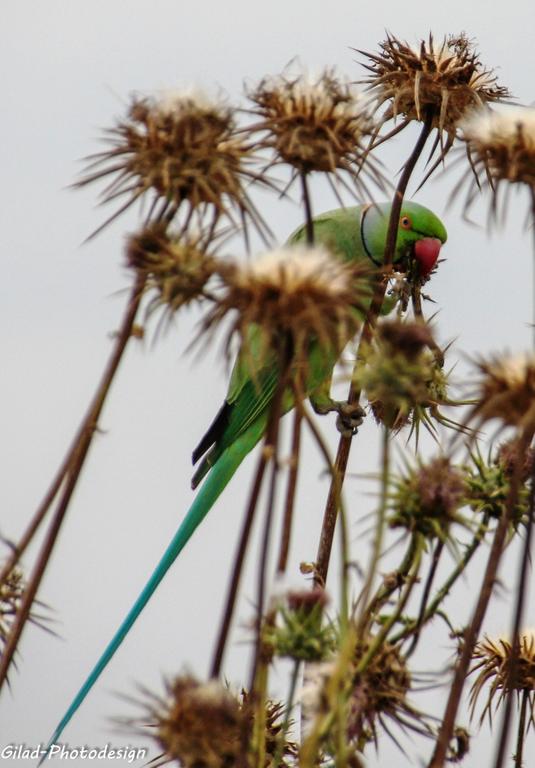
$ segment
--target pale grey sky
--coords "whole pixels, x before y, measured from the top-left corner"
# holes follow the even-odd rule
[[[532,103],[534,59],[532,2],[516,0],[492,8],[483,2],[401,3],[390,0],[368,5],[344,0],[329,4],[308,0],[226,3],[117,0],[82,2],[3,0],[0,12],[0,64],[4,85],[0,141],[3,279],[0,288],[0,324],[3,340],[0,460],[4,471],[0,491],[0,533],[15,540],[39,501],[68,444],[95,387],[111,347],[110,336],[119,322],[130,277],[122,267],[123,235],[137,226],[132,212],[85,246],[82,242],[108,212],[95,207],[96,188],[77,192],[67,189],[81,167],[79,159],[97,150],[99,132],[121,114],[130,94],[193,84],[225,91],[238,102],[243,82],[278,73],[295,56],[313,71],[331,65],[355,80],[362,75],[351,47],[374,50],[387,29],[412,43],[432,30],[436,38],[463,30],[477,39],[482,58],[523,103]],[[20,741],[32,746],[46,739],[144,583],[190,503],[191,450],[220,405],[226,390],[226,370],[215,348],[197,364],[185,353],[199,314],[193,309],[180,316],[174,329],[154,342],[132,343],[101,422],[103,433],[97,437],[39,597],[54,609],[58,639],[29,626],[24,637],[11,689],[0,701],[0,744]],[[115,733],[109,718],[138,712],[115,695],[136,695],[136,683],[160,692],[162,677],[186,669],[206,674],[252,465],[249,460],[177,562],[97,686],[63,736],[72,745],[124,744],[135,739]],[[531,290],[530,237],[522,229],[527,200],[513,197],[506,228],[492,235],[462,222],[460,205],[446,212],[446,201],[457,174],[453,171],[426,186],[416,198],[443,217],[450,235],[443,263],[431,287],[439,312],[437,323],[441,341],[456,339],[450,363],[476,351],[522,349],[530,344]],[[313,559],[326,484],[311,445],[307,447],[310,462],[292,554],[292,581],[299,584],[298,562]],[[251,617],[255,552],[253,547],[226,672],[237,683],[247,651],[245,622]],[[262,204],[280,241],[300,222],[300,207],[269,200]],[[377,430],[369,422],[354,446],[353,472],[369,472],[376,466]],[[493,633],[507,630],[510,596],[496,603],[485,627]],[[409,133],[384,153],[392,174],[402,164],[415,133]],[[468,611],[480,583],[477,574],[456,591],[459,610]],[[351,480],[348,497],[370,508],[371,480]],[[386,741],[368,765],[396,764],[400,754]],[[336,206],[328,188],[314,184],[314,204],[317,211]],[[369,546],[361,535],[367,524],[352,522],[356,557],[366,558]],[[465,765],[482,766],[491,742],[483,739]],[[447,658],[447,640],[441,628],[437,635],[442,664]],[[423,670],[437,662],[432,652],[417,659]],[[442,691],[435,691],[430,699],[440,715]],[[426,747],[408,745],[409,755],[425,754]],[[475,207],[474,219],[484,223],[484,207]]]

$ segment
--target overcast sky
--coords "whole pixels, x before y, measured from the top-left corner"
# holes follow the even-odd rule
[[[125,216],[89,244],[81,244],[107,213],[95,207],[97,189],[76,192],[68,188],[80,170],[80,159],[98,149],[99,131],[122,114],[129,95],[195,84],[239,102],[243,84],[280,71],[294,56],[315,72],[328,65],[356,80],[363,75],[351,47],[374,51],[387,29],[412,43],[432,30],[436,38],[463,30],[477,40],[483,62],[497,69],[500,81],[523,103],[533,102],[533,5],[527,0],[514,0],[492,8],[482,2],[402,3],[392,0],[375,3],[303,1],[192,3],[166,0],[2,1],[0,11],[0,67],[4,82],[0,145],[3,278],[0,285],[0,333],[2,337],[0,533],[16,541],[48,485],[86,408],[111,349],[111,335],[119,323],[131,277],[121,265],[124,234],[136,228],[136,213]],[[0,701],[0,743],[45,741],[152,570],[190,502],[190,453],[224,399],[227,372],[216,347],[197,362],[185,352],[199,316],[193,309],[183,313],[172,330],[155,341],[132,342],[116,383],[39,597],[54,611],[56,638],[29,626],[25,633],[11,689]],[[109,718],[139,712],[116,695],[136,695],[137,683],[160,693],[163,677],[187,669],[206,675],[252,466],[249,460],[177,562],[103,677],[63,736],[70,745],[124,744],[135,739],[115,732]],[[513,198],[505,229],[492,235],[462,222],[460,205],[446,212],[446,201],[457,175],[454,171],[425,187],[415,198],[442,216],[450,234],[442,265],[432,284],[440,341],[456,340],[449,361],[463,378],[466,354],[528,347],[531,310],[530,237],[523,229],[526,197]],[[290,570],[292,584],[301,584],[297,563],[314,558],[326,484],[312,446],[307,446],[307,483],[300,486],[300,507]],[[246,621],[252,617],[254,546],[225,673],[236,684],[246,667]],[[301,222],[300,206],[266,200],[264,209],[280,242]],[[377,467],[377,429],[368,423],[354,446],[352,472],[363,474]],[[511,594],[503,593],[486,622],[490,633],[507,631]],[[410,132],[384,152],[391,177],[405,159],[415,132]],[[358,508],[370,509],[373,481],[353,477],[347,490]],[[479,588],[478,573],[454,595],[462,622]],[[366,523],[351,521],[356,557],[367,557]],[[316,212],[336,206],[328,189],[318,182],[313,189]],[[466,766],[483,766],[490,741],[483,740]],[[394,747],[384,742],[380,752],[383,767],[401,759]],[[444,662],[450,646],[443,631],[436,633]],[[437,661],[432,651],[418,660],[423,670]],[[426,747],[406,745],[410,755],[426,755]],[[439,715],[444,696],[440,691],[432,694]],[[474,208],[474,219],[484,224],[484,207]],[[336,432],[330,423],[330,444],[336,445]],[[504,581],[510,588],[513,576],[505,570]],[[370,755],[369,766],[381,764]]]

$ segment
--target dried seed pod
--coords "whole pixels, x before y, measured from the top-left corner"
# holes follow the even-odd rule
[[[366,265],[344,263],[334,257],[323,247],[308,248],[301,245],[281,248],[266,254],[251,263],[242,266],[227,264],[220,266],[220,271],[225,289],[206,321],[205,327],[209,328],[220,322],[230,311],[235,310],[236,315],[229,334],[229,342],[235,331],[239,334],[246,356],[250,357],[252,375],[266,363],[266,358],[280,355],[281,345],[289,340],[292,350],[292,359],[305,367],[311,343],[317,343],[326,357],[335,361],[345,345],[355,334],[360,326],[364,307],[370,296],[370,268]],[[251,327],[258,329],[260,341],[256,340],[254,349],[249,349]]]
[[[473,110],[461,123],[462,134],[471,166],[455,188],[453,195],[467,188],[465,206],[468,210],[483,186],[491,193],[491,215],[496,218],[500,213],[500,192],[509,184],[522,184],[530,190],[531,195],[535,194],[535,108],[512,107],[499,111],[484,109]],[[506,197],[503,202],[502,217],[506,212]]]
[[[430,115],[432,127],[436,128],[438,133],[432,154],[440,142],[440,155],[425,177],[424,182],[438,166],[452,146],[458,131],[458,124],[471,108],[505,99],[510,96],[508,89],[497,84],[497,79],[493,71],[483,66],[473,43],[463,34],[446,37],[437,45],[430,33],[428,40],[421,40],[417,49],[389,34],[381,44],[379,54],[360,51],[371,62],[363,65],[372,73],[363,81],[377,101],[377,108],[387,105],[380,124],[401,116],[402,123],[380,141],[385,140],[401,130],[412,120],[423,121]]]
[[[444,540],[448,537],[450,525],[454,523],[468,524],[458,512],[466,502],[467,486],[464,473],[460,468],[453,466],[447,457],[441,455],[428,462],[420,462],[417,467],[411,468],[401,477],[393,478],[392,489],[389,494],[389,505],[391,512],[389,516],[390,527],[402,527],[412,532],[417,531],[427,538],[437,538]]]
[[[493,707],[495,713],[510,690],[527,694],[528,700],[529,714],[527,718],[528,728],[535,718],[535,630],[527,629],[519,634],[516,650],[515,673],[511,681],[510,674],[512,656],[515,650],[510,639],[506,638],[491,639],[487,637],[476,645],[473,656],[475,665],[470,672],[478,672],[471,689],[470,698],[471,711],[473,716],[479,695],[484,687],[489,683],[488,697],[480,718],[481,723],[487,714],[492,724]]]
[[[336,77],[332,70],[326,70],[316,79],[301,74],[294,77],[284,75],[263,79],[257,87],[248,94],[253,103],[252,114],[260,120],[248,129],[252,132],[261,134],[259,146],[272,151],[271,165],[283,163],[290,165],[298,173],[323,172],[341,180],[340,172],[344,172],[356,186],[356,191],[369,197],[364,181],[360,179],[360,173],[366,175],[384,189],[384,181],[377,163],[367,155],[366,146],[374,128],[369,101],[351,84]]]
[[[156,296],[149,306],[149,310],[164,306],[168,312],[173,313],[190,302],[204,297],[206,285],[215,272],[217,264],[213,251],[206,252],[206,236],[200,233],[185,232],[181,235],[174,236],[168,233],[163,225],[151,225],[129,239],[126,250],[127,265],[145,279],[145,291],[156,291]]]
[[[100,227],[98,231],[142,197],[148,195],[152,197],[147,222],[170,221],[182,206],[186,207],[184,226],[188,224],[194,211],[200,216],[209,209],[214,222],[222,216],[233,222],[232,212],[237,211],[242,219],[249,220],[262,229],[263,225],[245,190],[245,184],[258,178],[251,165],[254,160],[253,147],[237,132],[233,110],[221,101],[211,100],[202,94],[191,91],[167,95],[162,98],[133,98],[126,116],[107,132],[111,148],[90,157],[86,173],[76,185],[80,186],[112,177],[101,198],[104,203],[126,196],[126,202]]]

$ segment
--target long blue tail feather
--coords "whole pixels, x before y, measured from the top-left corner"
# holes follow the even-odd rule
[[[51,746],[57,742],[63,731],[86,697],[112,658],[171,566],[228,483],[244,458],[260,438],[263,430],[261,425],[254,425],[225,451],[211,470],[208,477],[199,490],[190,508],[144,588],[73,700],[51,737],[39,765],[45,760]]]

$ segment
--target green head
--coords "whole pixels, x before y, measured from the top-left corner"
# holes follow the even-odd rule
[[[414,202],[404,202],[401,209],[394,262],[399,263],[406,268],[411,257],[418,264],[420,275],[425,277],[431,272],[437,261],[441,246],[447,239],[446,229],[438,217],[430,210]],[[361,227],[363,243],[367,253],[376,264],[382,264],[391,207],[391,203],[380,203],[371,205],[362,212]]]

